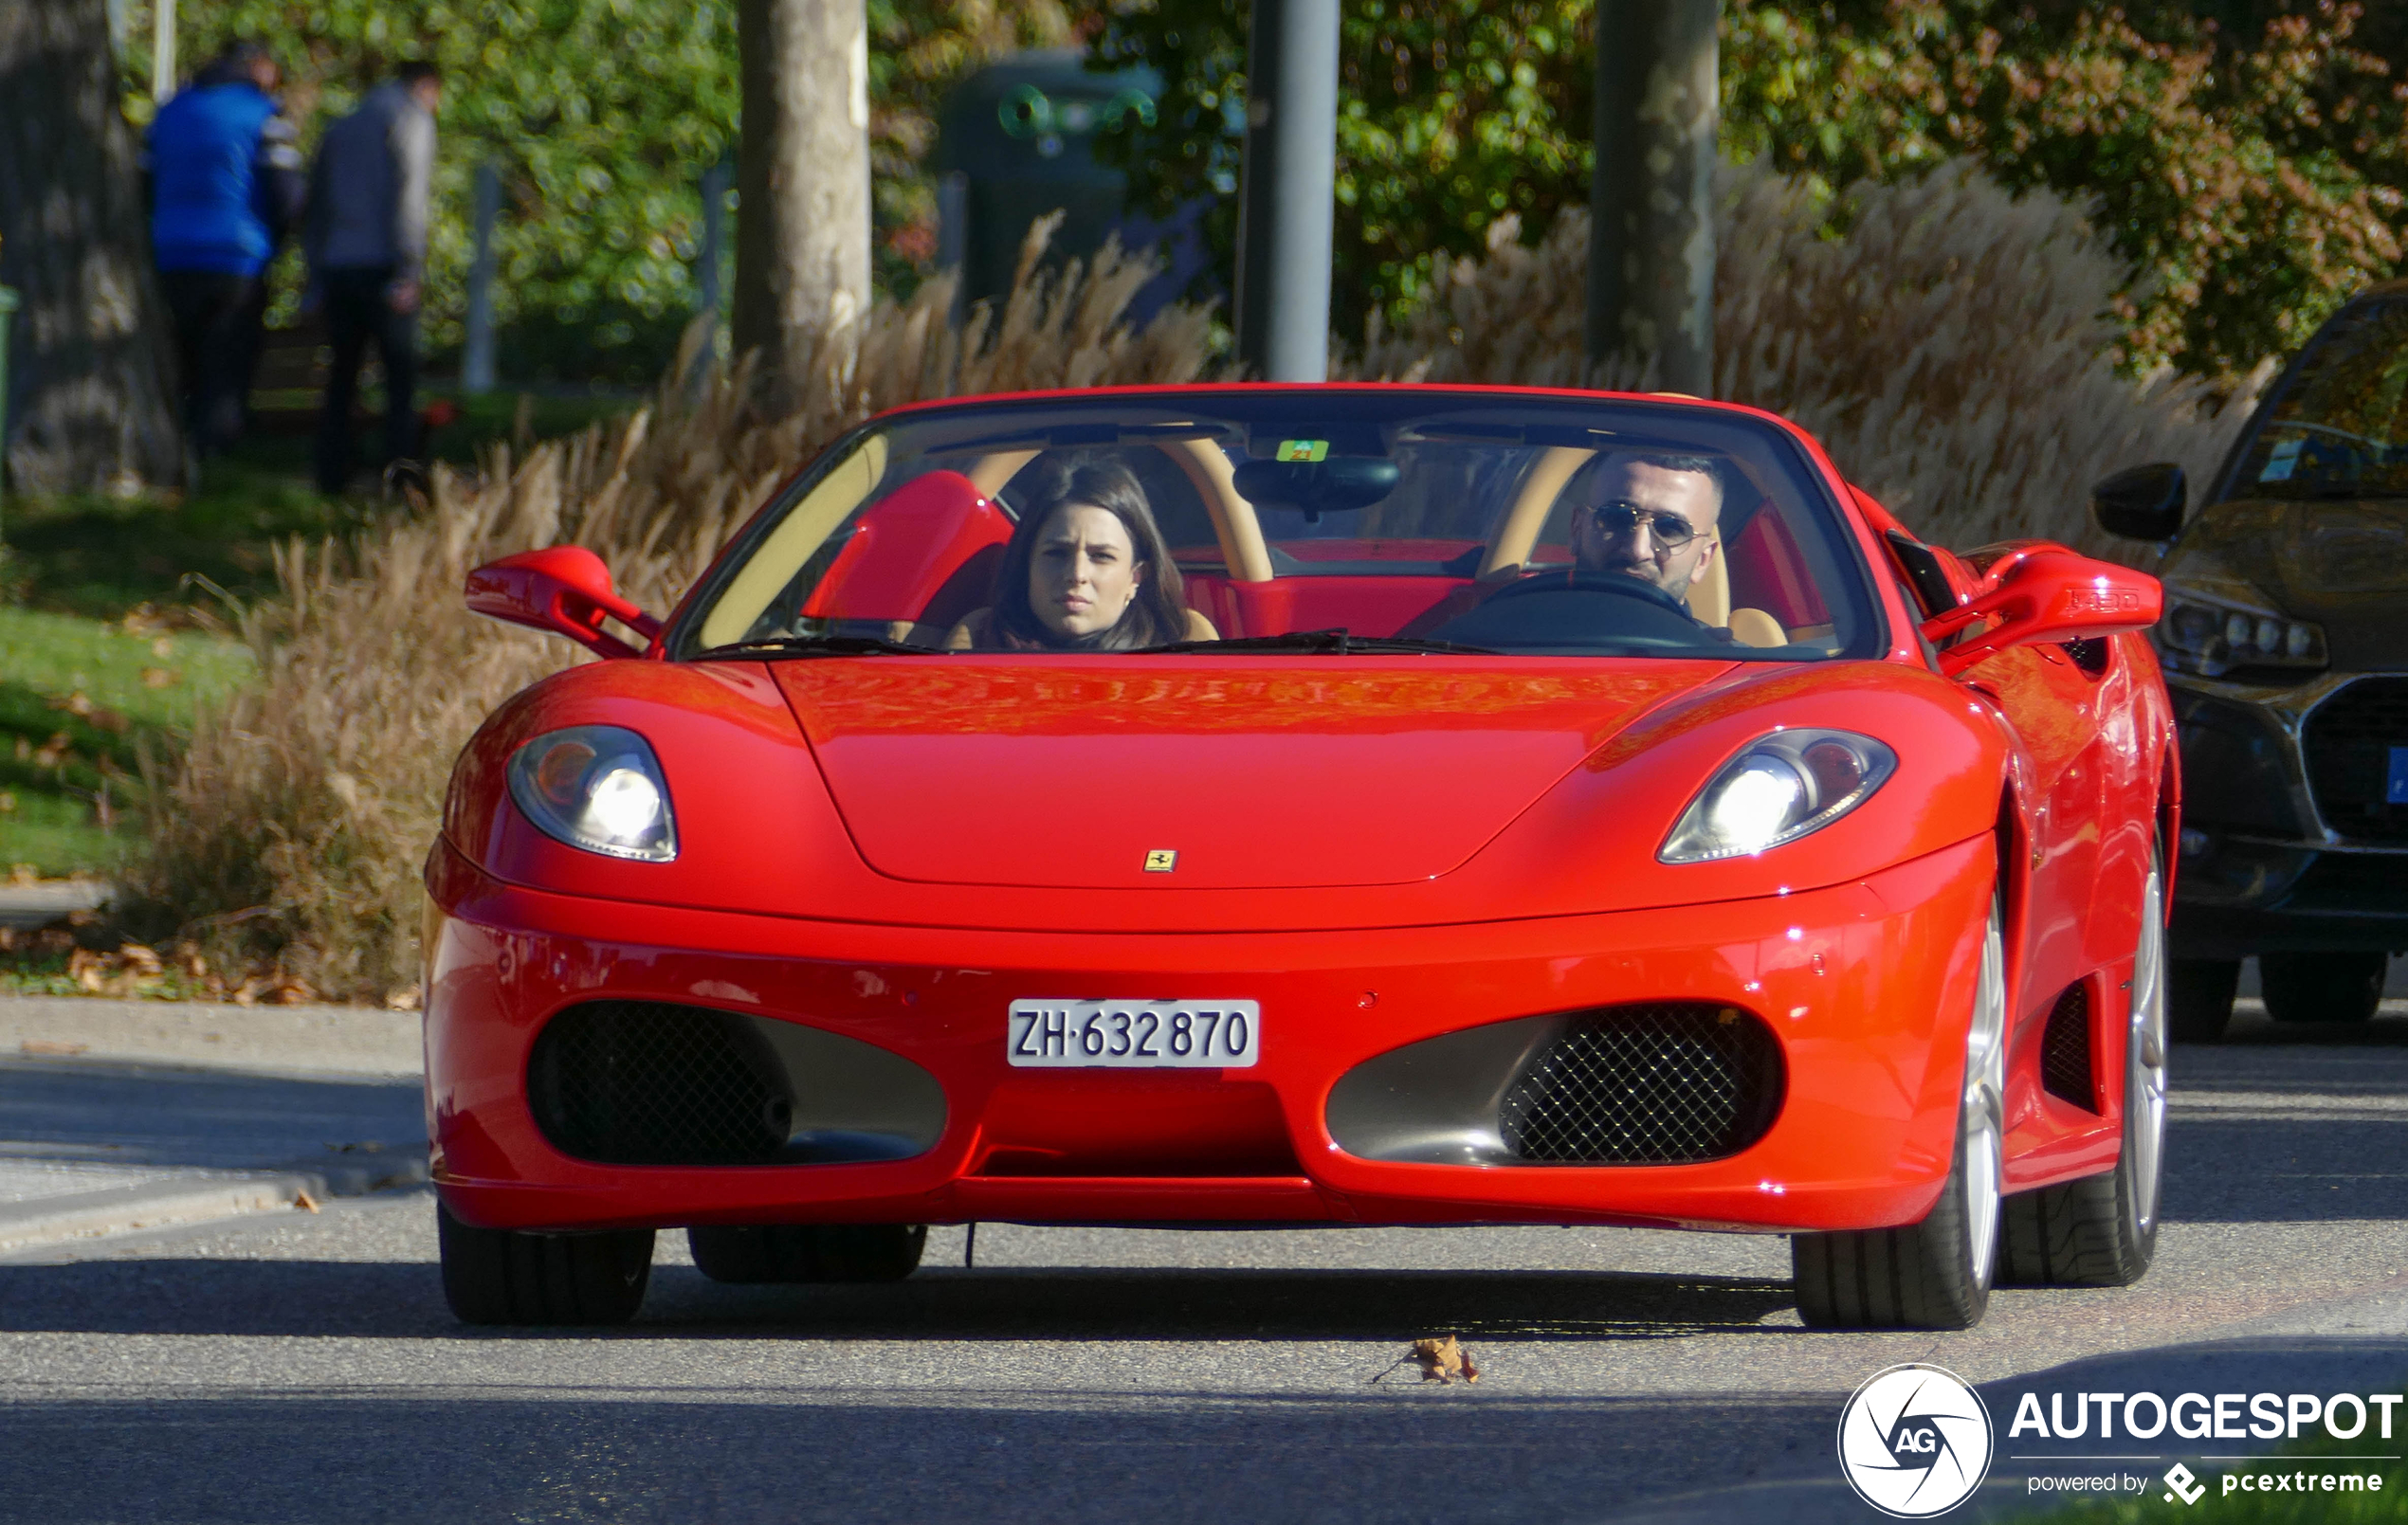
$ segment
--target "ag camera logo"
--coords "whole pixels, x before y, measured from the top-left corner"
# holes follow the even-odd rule
[[[1844,1476],[1860,1498],[1885,1515],[1916,1520],[1943,1514],[1967,1498],[1979,1486],[1993,1459],[1994,1434],[1985,1405],[1968,1385],[1943,1367],[1908,1362],[1878,1371],[1856,1389],[1842,1410],[1837,1447]]]

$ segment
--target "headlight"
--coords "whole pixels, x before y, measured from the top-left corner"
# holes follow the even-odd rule
[[[2328,663],[2325,635],[2321,626],[2310,622],[2289,619],[2271,610],[2169,582],[2164,613],[2155,631],[2156,644],[2168,665],[2212,678],[2238,668],[2323,669]]]
[[[1821,829],[1870,797],[1896,769],[1896,754],[1882,741],[1848,732],[1809,729],[1779,732],[1756,741],[1720,770],[1684,813],[1657,856],[1665,863],[1699,862],[1759,853]]]
[[[507,767],[510,793],[521,811],[544,833],[569,845],[609,856],[650,862],[666,862],[676,858],[677,843],[669,799],[662,771],[648,743],[633,731],[609,726],[579,726],[545,734],[520,746]]]

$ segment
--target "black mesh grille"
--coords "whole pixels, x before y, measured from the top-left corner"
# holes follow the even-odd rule
[[[529,1063],[529,1100],[536,1122],[552,1144],[573,1157],[615,1164],[703,1165],[765,1163],[788,1142],[794,1103],[781,1065],[744,1020],[727,1013],[661,1003],[600,1002],[575,1007],[556,1016],[538,1038]]]
[[[2093,1112],[2098,1110],[2091,1061],[2090,1010],[2088,981],[2079,981],[2062,993],[2047,1019],[2042,1041],[2042,1078],[2045,1090],[2062,1099]]]
[[[1779,1042],[1758,1018],[1735,1008],[1699,1004],[1669,1004],[1605,1010],[1577,1018],[1570,1029],[1541,1049],[1505,1093],[1500,1111],[1500,1134],[1516,1156],[1536,1163],[1669,1163],[1711,1160],[1739,1153],[1764,1135],[1780,1107],[1786,1078]]]
[[[2363,678],[2344,687],[2311,713],[2305,729],[2306,761],[2311,788],[2326,824],[2345,837],[2367,842],[2408,843],[2408,806],[2386,802],[2390,750],[2408,747],[2408,678]]]

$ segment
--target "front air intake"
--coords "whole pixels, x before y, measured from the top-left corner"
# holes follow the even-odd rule
[[[705,1008],[653,1002],[606,1001],[575,1006],[554,1018],[538,1038],[530,1059],[527,1093],[536,1123],[552,1145],[576,1159],[626,1165],[738,1165],[777,1160],[793,1131],[794,1100],[782,1064],[769,1044],[744,1017]]]
[[[1779,1043],[1760,1019],[1736,1008],[1689,1002],[1614,1008],[1578,1016],[1535,1054],[1505,1092],[1499,1109],[1498,1133],[1512,1156],[1528,1163],[1654,1164],[1708,1161],[1737,1153],[1763,1136],[1779,1112],[1786,1080]]]

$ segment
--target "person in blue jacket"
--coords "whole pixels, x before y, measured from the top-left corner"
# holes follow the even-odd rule
[[[154,255],[174,323],[187,422],[194,446],[204,456],[223,449],[241,434],[266,303],[265,269],[299,214],[307,189],[295,132],[274,97],[280,75],[273,58],[256,42],[230,43],[184,88],[161,107],[149,129],[147,142]]]

